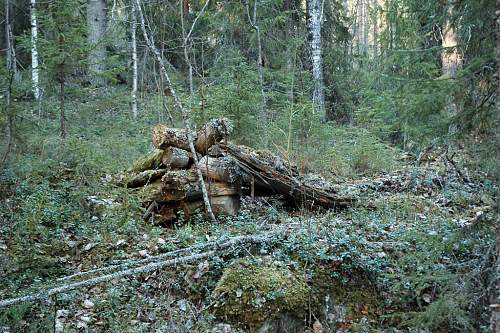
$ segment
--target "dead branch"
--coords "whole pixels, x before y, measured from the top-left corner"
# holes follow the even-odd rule
[[[193,262],[219,254],[221,250],[234,246],[246,243],[256,244],[270,242],[276,234],[270,234],[266,235],[255,235],[235,237],[221,244],[217,244],[214,250],[167,260],[162,260],[149,263],[137,267],[124,269],[116,272],[77,282],[56,287],[41,291],[31,294],[15,298],[0,300],[0,308],[26,302],[30,302],[38,300],[45,300],[54,295],[78,289],[92,286],[129,276],[152,272],[162,268],[186,264]]]

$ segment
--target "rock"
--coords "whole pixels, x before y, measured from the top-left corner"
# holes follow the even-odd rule
[[[296,332],[291,328],[301,326],[302,318],[307,317],[309,306],[309,290],[303,275],[292,270],[284,264],[276,262],[266,257],[259,261],[252,259],[241,259],[235,261],[225,269],[221,278],[217,284],[213,293],[215,301],[214,311],[216,316],[232,324],[251,331],[268,332],[286,332],[280,328],[284,327],[291,332]]]

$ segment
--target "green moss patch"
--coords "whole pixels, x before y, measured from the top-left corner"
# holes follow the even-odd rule
[[[235,325],[253,330],[266,321],[276,318],[281,314],[290,314],[300,317],[308,313],[310,291],[302,274],[294,271],[281,262],[272,261],[269,257],[261,259],[245,259],[237,260],[224,270],[223,274],[214,291],[213,295],[216,300],[215,313],[218,317]]]

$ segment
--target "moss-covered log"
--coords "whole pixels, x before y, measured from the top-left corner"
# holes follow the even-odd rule
[[[154,150],[145,155],[137,160],[127,171],[129,173],[138,173],[147,170],[151,170],[159,168],[161,166],[162,160],[163,151],[159,149],[154,149]]]
[[[136,188],[151,183],[157,179],[161,178],[166,172],[168,170],[164,169],[157,169],[155,170],[146,170],[139,173],[135,174],[132,175],[127,178],[126,183],[128,188]]]

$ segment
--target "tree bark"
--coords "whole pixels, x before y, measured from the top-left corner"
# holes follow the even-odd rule
[[[18,79],[17,62],[15,50],[12,25],[13,25],[12,10],[12,5],[10,0],[5,0],[5,28],[6,50],[6,58],[7,66],[12,72],[16,80]]]
[[[94,85],[102,85],[105,79],[101,76],[105,70],[106,52],[106,47],[104,42],[104,38],[106,31],[107,24],[106,15],[106,0],[88,0],[87,7],[88,42],[89,42],[91,49],[88,60],[89,62],[89,71],[91,76],[91,80]]]
[[[37,21],[36,4],[36,0],[30,0],[30,11],[31,33],[31,60],[32,64],[31,68],[32,76],[32,87],[35,100],[39,101],[40,97],[39,81],[38,50],[37,46],[38,28]]]
[[[313,100],[314,110],[320,117],[323,122],[327,121],[326,109],[325,105],[324,86],[323,68],[322,59],[321,28],[321,0],[308,0],[309,24],[308,23],[310,38],[310,49],[312,61],[312,70],[314,85]]]
[[[137,107],[137,97],[138,75],[138,70],[137,47],[136,35],[137,29],[137,20],[135,8],[135,5],[132,5],[131,18],[131,38],[132,60],[132,66],[133,70],[132,77],[131,105],[133,118],[136,119],[138,114]]]
[[[174,147],[169,147],[165,149],[165,150],[162,156],[162,161],[163,165],[170,169],[177,169],[186,168],[189,164],[190,158],[190,154],[185,150]]]
[[[456,77],[457,72],[462,66],[463,61],[458,51],[457,44],[458,46],[458,37],[454,27],[451,23],[453,12],[453,4],[449,1],[447,4],[447,13],[448,17],[442,30],[442,47],[443,49],[441,54],[442,66],[442,72],[445,77],[454,80]],[[447,97],[447,103],[446,110],[451,117],[455,117],[461,110],[458,97],[453,94]],[[449,127],[449,134],[451,138],[456,134],[457,128],[456,124],[452,123]]]
[[[261,37],[260,27],[257,23],[257,8],[258,0],[254,0],[253,15],[253,20],[250,16],[248,0],[244,0],[246,1],[246,9],[247,15],[249,22],[252,27],[256,32],[257,36],[257,66],[259,78],[261,97],[260,111],[259,113],[261,121],[261,124],[265,124],[267,121],[266,106],[266,97],[264,89],[263,64],[262,46]]]

